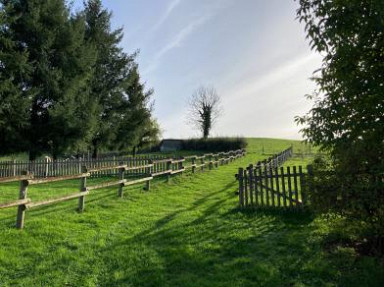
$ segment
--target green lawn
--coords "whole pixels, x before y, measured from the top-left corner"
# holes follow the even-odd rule
[[[76,210],[77,201],[73,200],[59,204],[27,211],[25,230],[14,230],[15,209],[0,211],[0,286],[384,286],[384,266],[373,258],[358,256],[352,248],[338,247],[329,248],[326,244],[335,231],[330,226],[343,226],[342,218],[330,221],[307,214],[286,213],[272,210],[254,211],[238,211],[237,206],[236,183],[234,176],[238,167],[254,163],[293,144],[296,152],[300,150],[300,154],[286,164],[306,164],[310,159],[301,157],[301,153],[307,153],[309,148],[299,143],[285,140],[249,139],[248,156],[216,170],[190,175],[175,176],[168,185],[163,178],[155,181],[150,192],[144,192],[141,185],[125,189],[124,199],[117,198],[117,187],[96,191],[86,199],[86,211],[80,215]],[[29,195],[33,200],[45,198],[58,194],[72,193],[78,189],[78,181],[30,187]],[[12,200],[17,196],[17,184],[0,185],[0,202]]]

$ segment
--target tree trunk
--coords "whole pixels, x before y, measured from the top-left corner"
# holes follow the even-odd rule
[[[132,156],[135,157],[137,153],[137,148],[135,145],[132,150]]]
[[[92,158],[95,159],[97,159],[99,154],[98,153],[98,147],[96,146],[94,146],[92,154]]]

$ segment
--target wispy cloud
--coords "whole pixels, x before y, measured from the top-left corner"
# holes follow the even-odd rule
[[[245,97],[254,96],[258,94],[261,91],[279,84],[280,81],[285,78],[290,77],[299,71],[304,67],[310,63],[319,61],[319,55],[312,53],[307,54],[287,62],[277,67],[270,72],[263,76],[257,79],[254,79],[254,75],[246,79],[244,83],[232,88],[226,95],[231,96],[231,101],[237,101],[241,98]]]
[[[144,69],[143,74],[147,74],[155,70],[158,66],[162,57],[166,54],[171,50],[180,47],[187,37],[194,32],[197,28],[201,26],[211,18],[211,14],[206,16],[200,17],[196,19],[190,23],[178,32],[166,45],[155,54],[152,61],[150,65]]]
[[[226,89],[223,89],[223,100],[224,110],[228,110],[232,113],[226,113],[218,124],[217,130],[225,134],[231,134],[235,131],[240,135],[264,137],[293,138],[298,139],[302,138],[298,132],[300,128],[294,124],[294,117],[298,115],[302,115],[308,111],[312,104],[305,99],[304,95],[309,92],[312,92],[316,84],[309,80],[312,73],[321,63],[321,57],[317,54],[311,52],[306,54],[303,54],[275,67],[268,73],[261,77],[257,77],[253,75],[245,76],[242,82]]]
[[[152,34],[154,32],[162,26],[162,25],[168,18],[176,8],[180,5],[183,0],[172,0],[174,1],[170,2],[166,9],[164,13],[161,17],[156,24],[154,24],[151,30]]]

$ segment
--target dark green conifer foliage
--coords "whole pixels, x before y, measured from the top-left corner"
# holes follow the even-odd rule
[[[63,0],[20,0],[18,1],[11,1],[14,8],[14,15],[20,15],[11,26],[11,30],[15,38],[19,40],[24,48],[28,53],[28,61],[32,66],[32,71],[29,78],[25,83],[25,89],[36,89],[31,105],[28,139],[30,156],[31,160],[35,159],[42,151],[50,151],[54,158],[69,149],[74,149],[86,145],[94,130],[94,119],[91,112],[92,108],[87,88],[92,71],[94,60],[94,51],[84,40],[85,25],[83,19],[78,15],[71,16]]]
[[[24,82],[28,79],[31,71],[31,67],[28,62],[28,53],[21,48],[22,43],[14,38],[9,26],[17,20],[17,16],[11,17],[13,6],[8,4],[1,2],[0,13],[0,105],[0,154],[6,154],[12,152],[19,152],[25,150],[27,144],[24,137],[29,127],[29,109],[30,103],[29,96],[33,96],[33,91],[25,88]]]
[[[86,39],[96,48],[97,54],[97,60],[94,67],[94,74],[91,87],[92,91],[92,97],[99,103],[98,118],[98,128],[92,140],[93,150],[93,157],[97,157],[98,153],[101,149],[120,150],[127,150],[138,146],[144,143],[145,134],[152,135],[159,130],[153,128],[151,116],[150,98],[153,92],[152,90],[145,91],[144,85],[140,82],[140,78],[137,65],[135,62],[136,53],[129,55],[125,53],[119,45],[123,37],[122,29],[112,30],[110,22],[112,14],[103,8],[100,0],[90,0],[85,3],[85,12],[87,24],[87,28]]]
[[[124,53],[119,45],[123,37],[122,28],[112,31],[110,22],[112,14],[102,7],[101,1],[97,0],[90,0],[85,3],[85,11],[87,27],[86,34],[86,40],[94,46],[97,52],[97,59],[94,68],[94,73],[91,84],[91,91],[92,97],[98,104],[97,130],[92,139],[93,157],[97,157],[99,150],[103,148],[114,148],[113,142],[116,142],[116,134],[120,119],[124,113],[122,106],[124,101],[123,94],[123,86],[129,74],[134,59],[134,55],[130,56]]]
[[[131,70],[129,76],[126,80],[123,94],[124,98],[124,104],[121,106],[124,112],[117,130],[117,135],[115,143],[114,143],[119,150],[123,150],[132,149],[134,155],[138,147],[142,146],[146,141],[150,141],[150,139],[156,138],[156,134],[160,130],[154,126],[153,119],[151,118],[152,108],[150,100],[154,90],[150,90],[146,91],[144,84],[141,83],[137,65],[134,65]]]

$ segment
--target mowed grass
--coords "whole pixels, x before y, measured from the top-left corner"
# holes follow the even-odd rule
[[[76,211],[77,199],[55,205],[27,210],[25,230],[15,230],[15,209],[0,211],[0,286],[384,286],[383,265],[378,260],[368,257],[358,256],[353,249],[344,247],[326,248],[324,244],[333,231],[329,225],[343,224],[342,219],[334,219],[330,222],[310,214],[281,212],[276,210],[240,211],[237,207],[236,183],[234,176],[238,167],[254,163],[293,144],[296,151],[300,148],[305,149],[300,143],[282,140],[249,139],[248,156],[216,170],[173,177],[169,184],[163,178],[153,182],[151,192],[142,191],[143,185],[126,188],[124,199],[117,198],[117,188],[109,188],[96,191],[86,198],[86,210],[81,214]],[[35,200],[75,192],[78,188],[78,180],[30,187],[29,196]],[[0,203],[17,198],[17,184],[0,185]],[[298,159],[303,166],[311,160],[300,156],[286,164],[296,164]]]

